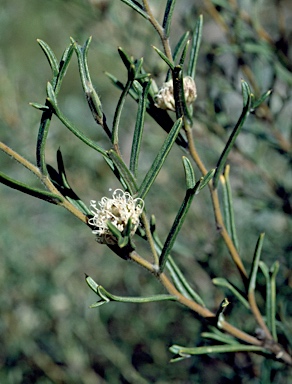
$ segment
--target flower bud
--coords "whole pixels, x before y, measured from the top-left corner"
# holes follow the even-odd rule
[[[173,91],[173,81],[172,79],[167,82],[163,84],[163,85],[158,92],[155,99],[155,106],[158,108],[168,110],[175,111],[175,103]],[[192,104],[196,100],[197,94],[195,82],[192,77],[186,76],[183,80],[185,100],[188,105]]]
[[[116,189],[113,193],[112,198],[103,197],[98,203],[100,208],[97,207],[97,202],[93,200],[89,203],[93,209],[92,211],[93,217],[89,219],[88,223],[96,228],[91,232],[96,235],[96,240],[100,243],[113,245],[117,243],[117,239],[108,228],[107,223],[109,221],[122,233],[126,227],[130,218],[131,220],[131,235],[134,235],[140,222],[139,216],[140,216],[144,208],[144,201],[139,198],[134,199],[128,192],[125,192],[120,189]]]

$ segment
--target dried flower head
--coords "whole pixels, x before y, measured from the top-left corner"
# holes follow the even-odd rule
[[[175,111],[175,103],[173,91],[173,83],[172,79],[167,82],[163,84],[156,96],[155,101],[155,105],[157,108]],[[185,76],[183,80],[184,87],[184,91],[186,103],[190,105],[196,100],[197,94],[195,82],[193,78],[189,76]]]
[[[92,211],[93,217],[89,219],[89,224],[97,228],[92,231],[96,236],[96,239],[99,243],[112,245],[117,243],[117,239],[108,228],[107,223],[109,220],[121,233],[126,227],[130,218],[131,220],[131,235],[134,235],[140,222],[139,218],[144,208],[144,201],[139,198],[134,199],[128,192],[125,192],[120,189],[116,189],[113,193],[112,198],[103,197],[98,203],[99,207],[98,209],[96,201],[92,200],[90,204],[93,209]]]

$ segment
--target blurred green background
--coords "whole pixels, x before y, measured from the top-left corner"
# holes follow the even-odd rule
[[[142,305],[113,303],[97,309],[88,308],[97,299],[85,284],[84,273],[88,274],[112,293],[133,296],[161,293],[163,289],[145,271],[114,256],[107,248],[96,243],[89,229],[66,211],[0,185],[0,383],[23,383],[159,383],[260,383],[266,371],[276,383],[287,383],[292,374],[280,364],[264,365],[262,357],[242,354],[197,357],[175,364],[169,364],[171,356],[167,348],[174,343],[187,346],[199,345],[204,326],[193,314],[175,303],[146,304]],[[203,13],[205,23],[196,79],[198,96],[195,106],[195,136],[198,149],[208,168],[214,167],[241,109],[240,78],[247,80],[257,96],[271,88],[273,92],[267,104],[249,117],[230,159],[233,194],[241,254],[249,269],[258,233],[266,232],[263,257],[268,266],[278,259],[281,266],[278,278],[278,301],[279,319],[286,319],[286,332],[279,330],[281,341],[286,345],[291,334],[291,252],[292,248],[291,233],[291,153],[292,81],[291,60],[292,6],[290,1],[193,1],[179,0],[172,25],[171,39],[173,48],[184,30],[192,29],[199,14]],[[120,1],[94,0],[0,0],[0,129],[2,141],[33,162],[40,112],[30,107],[29,102],[44,103],[46,82],[51,80],[50,67],[35,39],[41,39],[48,43],[59,58],[70,42],[70,35],[81,44],[92,35],[89,62],[92,79],[101,98],[107,119],[111,125],[119,93],[104,74],[107,70],[124,82],[126,74],[117,52],[117,47],[121,46],[136,58],[144,57],[145,69],[151,73],[160,86],[164,80],[166,68],[150,45],[161,45],[152,27]],[[180,256],[179,264],[213,311],[227,293],[212,286],[211,278],[225,276],[236,284],[238,279],[228,254],[216,233],[208,191],[195,198],[192,214],[186,222],[177,242],[174,256]],[[54,166],[57,148],[61,147],[70,183],[85,203],[108,194],[108,189],[120,187],[102,159],[72,136],[57,120],[53,119],[47,146],[47,161]],[[174,148],[146,201],[149,211],[156,214],[159,233],[164,239],[184,195],[184,179],[180,149]],[[91,137],[109,149],[105,136],[94,122],[83,96],[75,57],[71,63],[59,96],[59,102],[64,113]],[[144,175],[166,135],[149,117],[146,121],[140,172]],[[129,158],[129,144],[135,121],[136,105],[129,99],[123,111],[121,144],[125,161]],[[12,177],[39,186],[34,177],[0,152],[1,171]],[[253,334],[256,324],[233,297],[228,297],[232,302],[231,318],[233,323]],[[166,1],[151,1],[155,14],[161,19]],[[260,307],[264,312],[264,294],[259,296]],[[260,275],[259,290],[263,291],[264,278]]]

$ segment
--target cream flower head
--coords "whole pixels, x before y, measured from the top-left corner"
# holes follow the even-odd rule
[[[155,107],[162,109],[175,111],[175,103],[173,91],[173,81],[172,79],[167,82],[163,84],[163,85],[160,89],[155,98]],[[196,100],[197,94],[195,82],[192,77],[186,76],[183,80],[185,99],[187,104],[191,104]]]
[[[91,232],[96,235],[96,239],[99,243],[112,245],[117,243],[117,239],[108,228],[107,223],[109,220],[121,233],[126,227],[130,218],[131,220],[131,235],[134,235],[140,222],[139,216],[140,216],[144,208],[144,201],[139,198],[134,199],[129,193],[117,188],[113,193],[112,198],[103,197],[98,203],[99,209],[95,200],[91,200],[90,204],[93,209],[92,211],[93,217],[89,219],[88,223],[96,228]]]

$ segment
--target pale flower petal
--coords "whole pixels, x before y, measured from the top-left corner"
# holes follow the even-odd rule
[[[168,110],[175,111],[175,103],[173,91],[173,83],[172,79],[167,82],[163,84],[163,85],[158,92],[155,98],[155,106],[158,108]],[[193,78],[189,76],[185,76],[183,80],[185,99],[188,105],[192,104],[195,100],[197,96],[196,84]]]
[[[103,197],[98,203],[98,207],[95,200],[90,201],[93,217],[89,219],[89,224],[96,228],[92,231],[96,236],[97,242],[105,244],[116,244],[117,240],[108,228],[107,223],[109,220],[121,233],[125,229],[130,218],[131,218],[131,235],[134,235],[140,222],[139,218],[144,208],[144,201],[139,198],[134,199],[129,193],[117,188],[113,193],[112,198]]]

